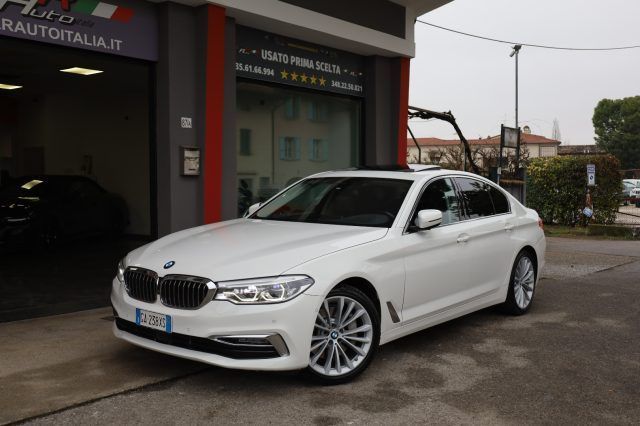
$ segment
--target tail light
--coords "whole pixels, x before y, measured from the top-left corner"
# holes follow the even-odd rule
[[[538,218],[538,225],[540,228],[540,229],[544,230],[544,224],[542,219],[540,218]]]

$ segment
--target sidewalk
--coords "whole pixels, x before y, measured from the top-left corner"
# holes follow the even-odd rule
[[[82,403],[206,369],[205,365],[145,350],[115,339],[112,334],[111,307],[76,313],[0,324],[1,348],[2,353],[0,365],[0,424],[11,422],[56,411]]]

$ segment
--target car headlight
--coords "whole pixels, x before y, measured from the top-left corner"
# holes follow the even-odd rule
[[[123,285],[125,282],[124,273],[126,268],[125,264],[125,260],[124,258],[118,263],[117,270],[117,278]]]
[[[215,298],[217,300],[225,300],[237,304],[268,304],[279,303],[290,300],[302,293],[314,283],[313,279],[307,276],[301,275],[271,277],[252,279],[222,282],[217,283],[218,287]]]

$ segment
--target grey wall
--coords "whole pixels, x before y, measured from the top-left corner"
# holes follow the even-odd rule
[[[365,165],[388,165],[397,163],[398,139],[398,117],[400,77],[400,58],[389,58],[377,56],[366,57],[365,68],[364,130],[365,150]]]
[[[203,224],[203,213],[204,193],[203,176],[189,177],[180,175],[180,146],[198,146],[201,150],[201,167],[203,167],[206,115],[207,24],[207,6],[195,8],[168,2],[159,5],[160,38],[159,43],[159,60],[157,66],[157,118],[158,232],[160,236],[183,229]],[[235,111],[236,86],[235,69],[235,21],[227,17],[225,28],[225,49],[224,100],[222,203],[221,216],[223,220],[235,218],[237,209]],[[180,117],[193,117],[193,129],[181,129]]]
[[[159,60],[157,64],[157,164],[158,188],[157,203],[159,236],[202,224],[202,216],[201,177],[188,177],[180,175],[180,146],[201,146],[202,138],[198,137],[204,124],[203,116],[199,114],[199,92],[203,92],[197,72],[204,72],[202,55],[200,31],[201,23],[197,18],[197,9],[167,2],[159,5]],[[192,117],[194,129],[181,129],[180,124],[180,117]]]
[[[401,38],[405,38],[406,32],[406,11],[404,6],[387,0],[325,0],[321,1],[313,0],[281,0],[281,1],[311,10],[329,16],[347,21],[395,36]]]

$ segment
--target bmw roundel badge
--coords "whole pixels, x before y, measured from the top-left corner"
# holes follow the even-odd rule
[[[168,269],[174,266],[175,265],[175,261],[168,261],[168,262],[164,264],[164,269]]]

